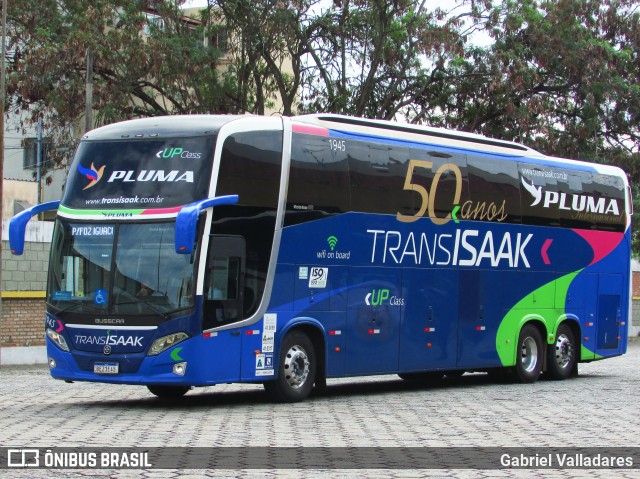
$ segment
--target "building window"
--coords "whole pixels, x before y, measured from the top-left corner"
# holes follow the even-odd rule
[[[228,49],[228,33],[226,28],[218,26],[215,30],[204,36],[203,43],[203,47],[210,47],[218,49],[222,53],[227,53]]]
[[[147,22],[143,27],[143,34],[149,36],[150,36],[152,32],[163,32],[166,30],[165,26],[165,22],[163,18],[159,15],[154,13],[145,13]]]
[[[33,169],[37,168],[37,138],[25,138],[23,141],[23,169]],[[48,151],[50,146],[50,141],[47,139],[43,139],[42,143],[41,166],[46,163]]]

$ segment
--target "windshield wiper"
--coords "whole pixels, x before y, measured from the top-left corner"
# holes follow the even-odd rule
[[[136,300],[131,300],[119,302],[114,303],[114,306],[130,305],[135,304],[141,304],[145,306],[150,310],[166,319],[168,313],[158,307],[152,303],[150,299],[145,299],[141,298]]]
[[[167,316],[167,312],[161,309],[152,302],[151,299],[143,299],[142,302],[145,305],[150,309],[160,315],[164,318],[168,317]]]
[[[89,302],[84,302],[78,301],[80,302],[75,302],[59,310],[59,311],[55,314],[60,315],[64,313],[69,312],[77,308],[81,307],[90,306],[94,311],[98,311],[103,312],[103,309]]]

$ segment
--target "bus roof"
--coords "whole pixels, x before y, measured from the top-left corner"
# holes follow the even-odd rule
[[[224,124],[248,116],[234,115],[175,115],[128,120],[100,127],[85,134],[81,140],[87,141],[98,140],[114,140],[125,139],[162,138],[215,135]]]
[[[333,114],[310,114],[292,117],[294,123],[311,125],[329,130],[348,133],[355,136],[387,138],[396,140],[430,144],[496,154],[536,159],[544,162],[545,164],[576,169],[586,169],[600,173],[622,177],[626,185],[628,181],[625,173],[615,166],[546,156],[542,153],[518,143],[490,138],[482,135],[458,131],[383,120],[373,120]],[[125,121],[103,126],[89,132],[82,137],[83,141],[156,138],[215,135],[223,125],[236,120],[260,118],[252,115],[204,115],[183,115],[152,117]]]
[[[621,177],[627,186],[628,179],[624,171],[615,166],[570,159],[549,156],[518,143],[490,138],[482,135],[458,131],[384,120],[373,120],[333,114],[309,114],[297,116],[292,118],[295,122],[352,134],[373,137],[382,137],[402,141],[413,141],[419,143],[427,143],[447,147],[453,147],[480,152],[529,158],[541,161],[549,166],[564,167],[573,169],[595,171],[601,174]]]
[[[405,140],[413,140],[419,142],[440,143],[444,146],[458,146],[469,149],[484,150],[489,152],[500,153],[522,156],[532,156],[545,157],[542,153],[517,143],[490,138],[482,135],[458,131],[390,121],[365,119],[333,114],[311,114],[294,117],[295,120],[331,129],[335,129],[368,135],[381,136]]]

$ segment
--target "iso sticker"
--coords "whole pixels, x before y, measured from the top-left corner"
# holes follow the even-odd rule
[[[328,268],[314,267],[310,268],[309,284],[309,288],[326,288],[328,275]]]

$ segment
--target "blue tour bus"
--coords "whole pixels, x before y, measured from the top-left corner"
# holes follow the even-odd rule
[[[393,373],[411,381],[459,375],[467,371],[509,372],[516,381],[533,382],[543,373],[559,380],[577,373],[577,364],[625,353],[630,300],[630,192],[625,173],[611,166],[552,158],[518,144],[460,132],[332,115],[310,115],[291,118],[199,115],[132,120],[99,128],[83,137],[76,152],[62,201],[39,205],[14,217],[10,226],[11,250],[21,255],[28,218],[46,209],[57,209],[50,256],[45,325],[49,368],[54,379],[146,385],[158,397],[179,397],[193,387],[235,382],[262,383],[276,401],[299,401],[330,378]]]

